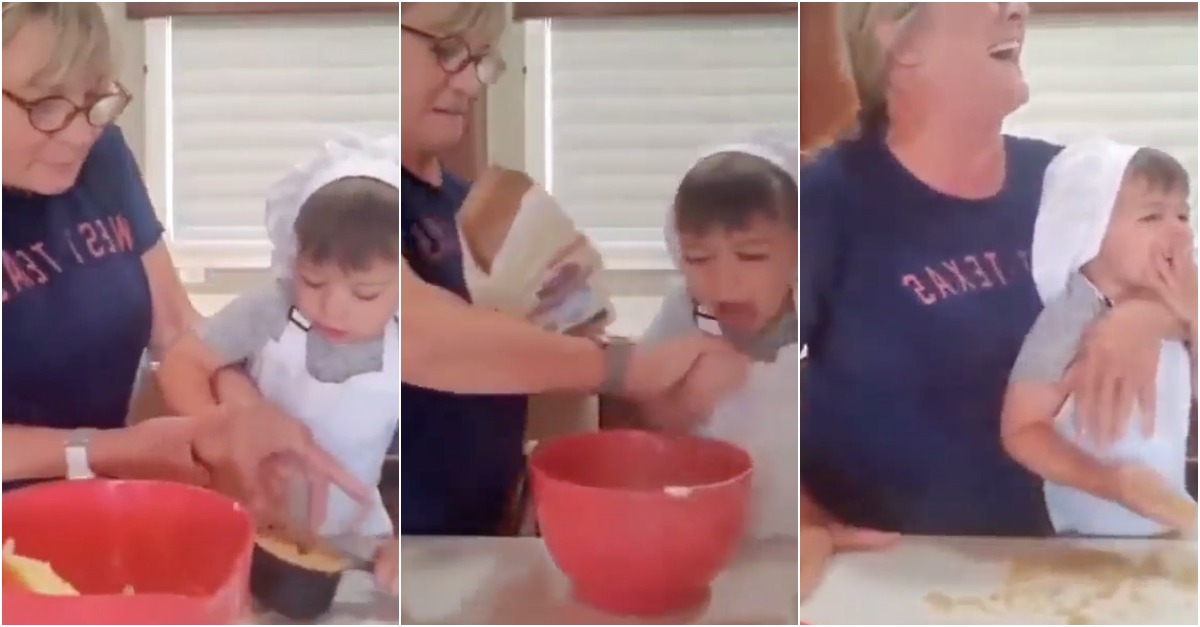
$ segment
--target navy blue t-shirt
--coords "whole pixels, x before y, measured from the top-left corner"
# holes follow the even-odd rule
[[[137,166],[120,130],[114,125],[105,130],[88,155],[75,186],[65,193],[48,197],[6,188],[3,193],[3,385],[3,423],[58,428],[116,428],[124,425],[138,368],[150,338],[152,319],[150,291],[141,256],[161,239],[162,227],[154,212]]]
[[[1008,376],[1024,338],[1042,306],[1030,273],[1029,252],[1044,173],[1059,147],[1035,140],[1007,138],[1007,179],[1002,192],[988,199],[966,200],[941,194],[920,182],[898,162],[877,133],[832,148],[800,172],[801,342],[808,345],[808,359],[801,376],[801,468],[803,484],[816,500],[848,523],[915,534],[976,535],[1041,535],[1049,531],[1039,481],[1007,456],[1001,446],[999,419]]]
[[[526,420],[527,396],[452,394],[403,383],[401,391],[401,526],[403,535],[495,535],[506,517],[523,465],[523,442]],[[465,182],[447,173],[441,187],[432,186],[403,170],[401,187],[402,249],[405,260],[422,280],[469,299],[463,272],[463,261],[455,217],[469,190]]]

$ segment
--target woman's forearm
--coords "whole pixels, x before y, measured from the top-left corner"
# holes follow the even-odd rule
[[[0,437],[3,441],[2,452],[3,481],[62,478],[67,474],[66,448],[69,431],[65,430],[17,425],[4,425]],[[120,456],[120,444],[124,429],[98,431],[90,439],[87,452],[89,464],[95,473],[99,474]]]
[[[458,393],[535,393],[551,391],[596,390],[603,382],[605,371],[603,351],[590,339],[555,334],[501,313],[471,306],[451,294],[409,275],[402,281],[401,331],[401,377],[404,382],[429,388]]]
[[[4,425],[2,432],[2,451],[3,481],[64,477],[66,473],[66,453],[67,431],[54,429],[9,425]]]
[[[223,404],[229,404],[242,405],[254,403],[262,398],[261,394],[258,389],[242,366],[235,365],[223,368],[215,373],[213,380],[213,387],[217,400]]]

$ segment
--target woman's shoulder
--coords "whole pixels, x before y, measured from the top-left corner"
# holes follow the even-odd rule
[[[91,148],[84,162],[75,186],[75,191],[90,197],[125,197],[137,191],[142,191],[145,187],[133,153],[121,129],[115,125],[106,126]]]
[[[812,155],[801,165],[799,173],[799,184],[802,192],[806,189],[826,189],[848,183],[847,168],[847,162],[854,151],[854,143],[850,141],[842,141],[822,149]]]
[[[1062,145],[1036,138],[1013,135],[1005,135],[1005,143],[1010,162],[1026,170],[1031,171],[1041,176],[1055,156],[1063,149]]]
[[[121,129],[114,124],[104,128],[85,160],[73,191],[78,207],[85,213],[95,213],[93,217],[120,220],[122,216],[133,233],[136,253],[141,254],[157,243],[163,230],[152,205],[137,161]]]
[[[470,183],[465,179],[448,171],[444,171],[440,184],[435,186],[425,181],[405,168],[402,172],[400,192],[402,201],[402,215],[409,219],[413,219],[431,214],[440,215],[453,215],[466,199],[470,189]]]
[[[112,123],[103,129],[99,137],[90,150],[83,166],[82,174],[86,175],[98,171],[107,172],[128,167],[128,161],[132,155],[131,149],[120,127]]]

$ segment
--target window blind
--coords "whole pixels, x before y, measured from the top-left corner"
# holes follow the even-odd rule
[[[200,246],[218,255],[224,246],[265,250],[264,199],[268,187],[285,174],[290,166],[312,154],[325,140],[344,130],[372,133],[397,132],[399,104],[399,27],[395,15],[345,15],[309,16],[182,17],[170,19],[166,39],[169,56],[166,89],[168,93],[167,150],[168,157],[165,216],[176,247]]]
[[[611,265],[620,265],[613,252],[637,252],[638,265],[653,259],[658,266],[666,261],[662,230],[674,189],[701,149],[715,143],[739,139],[744,133],[767,126],[797,129],[797,27],[795,15],[765,17],[553,20],[537,31],[543,50],[527,55],[531,83],[543,85],[542,120],[530,119],[528,124],[542,124],[541,145],[527,150],[543,150],[541,176],[579,225],[595,238]]]

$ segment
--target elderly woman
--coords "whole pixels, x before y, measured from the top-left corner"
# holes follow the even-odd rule
[[[999,421],[1006,384],[1018,350],[1041,306],[1030,272],[1029,253],[1044,172],[1059,146],[1002,135],[1003,120],[1028,99],[1020,61],[1028,8],[1024,3],[845,3],[840,19],[860,100],[859,134],[824,151],[801,174],[801,342],[808,346],[809,361],[802,375],[801,479],[808,498],[802,504],[802,524],[827,534],[812,535],[814,550],[802,555],[802,570],[817,571],[851,525],[911,534],[950,535],[1035,536],[1051,532],[1037,479],[1007,456],[1001,445]],[[1097,436],[1107,437],[1123,426],[1136,394],[1152,389],[1154,381],[1134,372],[1156,359],[1160,339],[1181,332],[1158,303],[1138,302],[1116,307],[1094,326],[1066,380]],[[881,544],[889,539],[868,534],[856,543]]]
[[[462,140],[471,106],[485,86],[495,83],[506,68],[495,47],[508,18],[503,3],[402,3],[401,197],[403,258],[401,325],[402,367],[401,472],[402,533],[485,535],[496,533],[506,515],[522,464],[527,394],[556,390],[606,390],[632,395],[659,393],[680,381],[698,359],[734,358],[731,350],[717,340],[696,335],[646,348],[548,333],[531,324],[470,305],[454,216],[467,194],[468,183],[444,170],[438,155]]]
[[[151,420],[128,428],[125,424],[135,379],[145,351],[161,352],[198,318],[177,276],[134,158],[115,122],[131,100],[128,91],[116,80],[108,31],[98,3],[3,3],[3,204],[5,212],[3,298],[3,478],[6,490],[39,479],[93,476],[177,479],[203,484],[216,479],[211,472],[232,469],[250,499],[263,494],[257,483],[265,460],[300,458],[317,477],[334,478],[358,495],[367,489],[353,481],[317,447],[303,426],[262,403],[252,385],[236,370],[223,373],[215,385],[225,407],[210,415]]]

